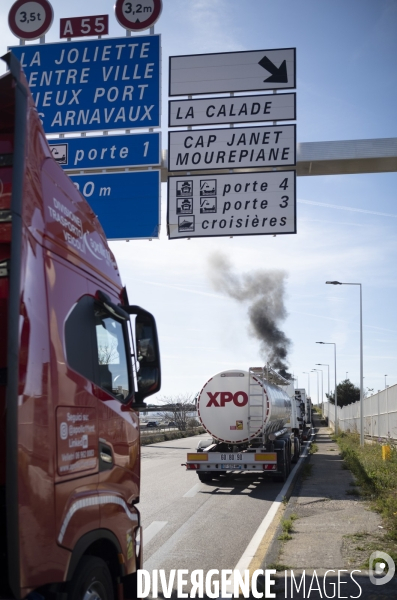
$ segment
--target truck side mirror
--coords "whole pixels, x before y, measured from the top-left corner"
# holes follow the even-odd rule
[[[152,314],[138,306],[133,306],[123,307],[128,313],[136,315],[135,328],[135,333],[137,356],[137,360],[139,364],[139,369],[137,373],[137,378],[138,390],[135,395],[136,404],[142,404],[145,398],[157,392],[161,386],[161,378],[160,355],[156,323]]]

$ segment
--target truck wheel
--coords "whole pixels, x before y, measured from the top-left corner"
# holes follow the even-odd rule
[[[106,563],[101,558],[90,556],[84,556],[81,560],[72,579],[70,589],[68,596],[68,600],[113,600],[114,598],[112,578]]]
[[[207,482],[212,481],[212,477],[213,478],[211,473],[198,473],[199,480],[204,483]]]

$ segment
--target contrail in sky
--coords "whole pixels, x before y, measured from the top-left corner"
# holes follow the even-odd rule
[[[375,215],[388,217],[397,218],[397,214],[391,214],[362,209],[337,205],[329,204],[326,203],[307,200],[298,199],[298,203],[302,203],[306,204],[319,206],[323,207],[332,208],[348,211],[357,212]]]

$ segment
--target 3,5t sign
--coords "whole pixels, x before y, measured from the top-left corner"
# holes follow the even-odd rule
[[[102,15],[98,16],[94,16],[70,18],[66,18],[60,19],[60,38],[69,38],[91,36],[107,35],[109,31],[108,28],[108,15]]]
[[[16,36],[23,40],[32,40],[44,36],[51,26],[53,19],[53,10],[48,0],[17,0],[12,6],[9,12],[8,19],[10,29]]]

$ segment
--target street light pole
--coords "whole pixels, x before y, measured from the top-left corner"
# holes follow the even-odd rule
[[[323,402],[324,404],[323,397],[323,370],[319,370],[315,369],[313,370],[317,371],[321,373],[321,400],[322,410],[322,414],[324,414],[323,407]]]
[[[330,393],[330,386],[329,369],[329,364],[319,363],[317,363],[316,366],[327,366],[328,372],[328,397]]]
[[[303,373],[308,375],[308,395],[310,398],[310,373],[308,372],[303,372]]]
[[[317,405],[319,405],[319,384],[318,371],[315,369],[313,369],[312,372],[315,372],[317,377]]]
[[[335,436],[337,433],[337,428],[338,430],[337,423],[337,382],[336,361],[336,343],[317,342],[315,342],[319,344],[330,345],[334,345],[334,364],[335,384],[335,398],[334,396],[335,404]]]
[[[350,283],[334,281],[327,281],[326,284],[339,285],[356,285],[360,287],[360,444],[363,448],[364,444],[364,437],[363,402],[364,398],[363,383],[363,338],[362,315],[362,283]]]

